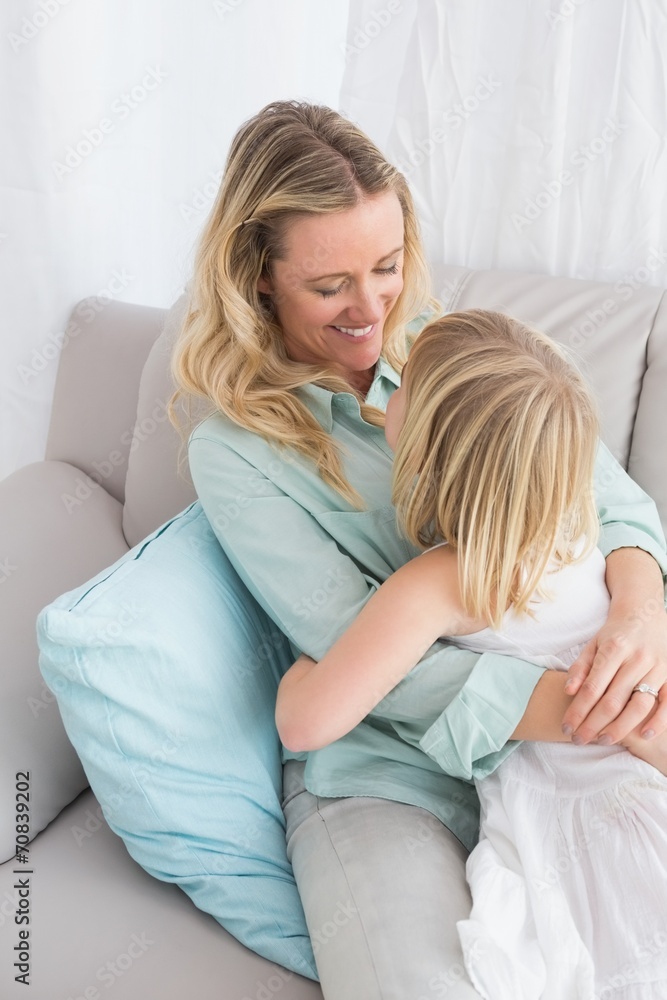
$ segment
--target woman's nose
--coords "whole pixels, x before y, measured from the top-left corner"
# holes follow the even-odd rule
[[[358,289],[345,309],[346,316],[350,321],[363,326],[369,326],[381,320],[384,312],[381,296],[371,289]]]

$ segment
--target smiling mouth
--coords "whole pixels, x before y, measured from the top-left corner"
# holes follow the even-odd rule
[[[364,336],[368,334],[373,330],[374,324],[361,328],[348,328],[331,324],[333,328],[349,336],[355,337],[355,338]]]

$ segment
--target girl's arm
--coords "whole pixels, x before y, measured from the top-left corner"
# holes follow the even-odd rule
[[[486,626],[484,621],[470,619],[463,607],[459,592],[456,553],[448,547],[441,547],[416,558],[393,574],[367,603],[358,617],[318,664],[303,655],[283,677],[278,692],[276,720],[281,740],[292,751],[314,750],[333,742],[355,727],[419,661],[431,644],[442,635],[469,634]],[[511,736],[513,740],[571,742],[571,733],[563,732],[562,721],[574,699],[566,688],[569,675],[559,671],[545,671],[536,685],[520,721]],[[633,609],[656,588],[651,566],[641,565],[649,559],[661,578],[659,567],[646,552],[626,549],[633,558],[625,568],[625,583],[633,567],[636,571]],[[665,698],[643,725],[637,727],[623,743],[632,753],[647,759],[639,731],[660,732],[667,704]],[[601,647],[600,635],[628,620],[628,607],[620,603],[615,614],[612,598],[612,613],[604,629],[592,642],[596,649]],[[646,715],[648,695],[634,696],[636,715],[640,721]],[[655,629],[664,630],[663,611]],[[573,742],[584,743],[582,737],[575,733]],[[663,753],[657,746],[653,755]]]
[[[511,737],[518,740],[558,742],[563,741],[570,742],[570,736],[563,734],[560,724],[560,720],[572,701],[572,697],[564,691],[568,675],[560,671],[547,671],[542,676],[536,687],[521,721]],[[634,755],[651,764],[667,776],[667,733],[662,732],[653,739],[647,740],[642,734],[647,725],[651,730],[657,725],[655,718],[664,709],[665,703],[652,699],[654,707],[648,718],[618,742]],[[641,712],[645,715],[645,707]]]
[[[620,741],[622,745],[632,753],[658,769],[663,775],[667,775],[667,733],[663,732],[654,739],[648,741],[641,736],[642,724]],[[655,713],[659,710],[659,705],[656,704]],[[649,716],[650,723],[653,716]]]
[[[294,752],[320,749],[352,730],[418,662],[438,637],[470,633],[485,627],[486,622],[469,618],[460,599],[456,553],[447,545],[424,553],[395,572],[368,601],[355,621],[318,663],[302,656],[283,677],[278,692],[276,722],[282,743]],[[580,734],[563,730],[563,717],[567,717],[573,698],[566,686],[569,675],[558,671],[546,671],[537,683],[521,719],[511,736],[512,740],[589,742]],[[628,582],[633,584],[632,610],[661,595],[661,572],[653,557],[638,549],[625,549],[611,555],[617,559],[624,551],[631,557],[624,564],[617,593],[626,594]],[[636,664],[636,643],[611,643],[617,664],[604,663],[599,650],[606,650],[605,634],[618,635],[629,619],[629,605],[612,597],[612,611],[604,628],[589,645],[597,651],[599,670],[609,669],[616,685],[627,681],[628,668],[618,669],[631,651]],[[642,721],[650,707],[650,695],[633,695],[624,716],[634,713],[635,725]],[[667,706],[667,698],[642,729],[660,733]],[[655,631],[667,635],[661,601]],[[614,689],[602,699],[602,709],[608,708]],[[622,733],[603,742],[617,742]],[[637,642],[647,642],[646,630]]]
[[[568,674],[559,670],[545,670],[534,688],[522,717],[511,735],[511,739],[542,742],[572,742],[571,735],[563,733],[562,720],[573,699],[565,691]]]
[[[460,598],[456,552],[446,546],[427,551],[397,570],[368,601],[349,628],[317,663],[303,655],[286,673],[279,684],[276,709],[276,723],[282,743],[293,752],[319,749],[340,738],[356,726],[420,660],[429,647],[442,635],[466,634],[484,628],[487,622],[473,619],[466,613]]]

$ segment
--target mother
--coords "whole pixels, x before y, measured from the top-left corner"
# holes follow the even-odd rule
[[[172,362],[180,392],[206,398],[216,409],[190,435],[188,454],[193,482],[210,523],[243,581],[299,653],[319,659],[349,624],[379,583],[417,552],[397,534],[390,494],[392,456],[383,435],[384,411],[406,358],[406,327],[429,303],[428,278],[413,203],[404,178],[357,127],[326,107],[276,101],[243,125],[233,140],[222,185],[198,246],[189,310]],[[284,797],[288,849],[314,946],[322,990],[327,1000],[478,996],[463,973],[455,923],[470,910],[464,863],[477,833],[478,809],[473,787],[459,777],[488,773],[515,745],[509,738],[543,738],[563,716],[583,743],[604,732],[614,742],[645,718],[656,702],[651,695],[631,691],[641,680],[667,694],[667,638],[663,614],[645,624],[641,647],[631,624],[635,610],[661,594],[664,541],[654,505],[619,468],[599,498],[612,610],[588,681],[571,704],[563,689],[563,676],[513,658],[474,654],[437,643],[408,677],[350,734],[326,748],[283,747]],[[656,732],[667,724],[662,706],[649,723]],[[428,705],[410,682],[420,672],[419,692],[432,690]],[[412,739],[427,717],[431,726],[423,740]],[[329,923],[337,932],[326,937],[319,931]]]

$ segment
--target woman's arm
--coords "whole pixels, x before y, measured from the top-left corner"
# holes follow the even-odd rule
[[[622,741],[633,732],[633,744],[646,731],[653,736],[667,729],[667,698],[663,699],[656,712],[656,699],[650,694],[632,694],[632,687],[643,681],[659,690],[661,662],[667,665],[667,617],[663,605],[663,587],[660,567],[649,554],[639,549],[622,549],[612,552],[607,559],[606,581],[612,598],[609,616],[605,626],[586,646],[567,674],[560,672],[546,672],[537,684],[522,718],[512,735],[512,739],[546,741],[571,741],[580,744],[590,743],[604,723],[605,712],[614,714],[615,722],[607,726],[597,742],[606,745]],[[582,704],[594,707],[584,723],[586,709],[578,708],[573,695],[582,689]]]
[[[597,742],[608,745],[619,741],[643,722],[640,732],[648,738],[667,729],[667,698],[654,713],[655,698],[649,694],[633,693],[633,687],[644,682],[658,691],[667,679],[667,614],[664,607],[664,588],[661,568],[652,556],[638,548],[621,548],[610,553],[607,559],[606,583],[611,596],[609,617],[603,629],[589,642],[571,668],[565,691],[572,696],[579,692],[563,716],[564,733],[574,733],[574,742],[586,744],[600,732]],[[651,713],[650,723],[646,714]]]
[[[320,659],[349,626],[379,585],[378,574],[368,575],[332,538],[305,507],[291,496],[291,467],[257,436],[232,427],[226,429],[224,442],[215,428],[213,436],[194,431],[188,449],[191,475],[202,507],[223,549],[246,586],[298,652]],[[490,653],[479,654],[437,642],[421,661],[420,678],[438,675],[441,703],[433,707],[432,723],[418,743],[446,772],[464,778],[483,776],[493,770],[518,744],[508,742],[535,695],[539,702],[540,690],[535,688],[546,669],[517,658]],[[617,547],[637,545],[659,557],[661,547],[655,506],[617,464],[618,475],[607,475],[601,516],[605,522],[604,554]],[[399,731],[405,708],[412,710],[409,674],[377,709]],[[313,604],[312,596],[327,593],[326,603]],[[388,565],[386,576],[398,567]]]
[[[444,597],[436,582],[457,580],[455,554],[444,548],[426,554],[397,572],[371,600],[345,635],[319,664],[301,661],[284,677],[278,697],[277,725],[284,744],[294,750],[314,750],[339,738],[356,725],[412,668],[438,636],[458,633],[443,613],[445,608],[461,622],[464,612],[457,587]],[[632,686],[640,681],[660,685],[659,675],[646,670],[661,666],[648,658],[665,643],[664,660],[667,664],[667,620],[662,605],[662,573],[654,558],[640,549],[619,549],[608,556],[607,579],[612,598],[610,616],[603,630],[587,646],[593,668],[584,683],[592,703],[601,699],[582,733],[574,732],[574,743],[590,742],[596,717],[615,707],[616,726],[602,743],[615,742],[614,731],[625,737],[624,727],[634,728],[655,705],[651,695],[632,694]],[[547,671],[538,682],[512,739],[568,742],[575,727],[563,728],[572,710],[573,678]],[[662,708],[652,714],[649,732],[655,734],[667,727],[667,698]],[[436,568],[439,557],[444,558],[431,583],[427,599],[420,590],[422,572],[426,580],[426,565]],[[643,628],[635,643],[623,638],[640,624]],[[484,627],[483,622],[458,628],[459,635]],[[603,697],[596,688],[601,676],[610,689]]]
[[[567,733],[574,733],[577,742],[588,743],[600,735],[618,743],[644,718],[643,733],[651,729],[656,734],[667,728],[667,711],[660,711],[648,725],[645,717],[653,708],[651,695],[631,694],[637,683],[648,683],[657,690],[667,682],[667,618],[664,613],[664,580],[667,569],[665,538],[655,503],[628,475],[600,441],[595,467],[595,495],[601,523],[600,547],[607,560],[607,584],[612,600],[608,622],[570,669],[571,684],[567,691],[575,696],[562,722]]]
[[[660,658],[667,664],[667,615],[664,610],[662,576],[659,566],[651,556],[639,549],[620,549],[611,553],[607,560],[606,580],[612,598],[609,617],[604,627],[587,645],[568,673],[548,672],[542,676],[512,737],[521,740],[591,742],[603,722],[605,712],[611,712],[616,719],[596,742],[606,745],[619,742],[627,746],[626,740],[632,733],[632,746],[636,747],[638,738],[649,739],[667,729],[667,698],[662,699],[656,710],[656,699],[650,694],[632,694],[632,687],[643,681],[658,689],[661,685]],[[580,688],[593,708],[585,724],[578,729],[586,711],[577,708],[573,695]]]
[[[279,686],[276,709],[276,722],[281,741],[292,751],[308,751],[318,749],[340,738],[356,726],[421,659],[440,635],[465,634],[485,627],[485,622],[472,619],[465,611],[460,598],[456,552],[445,546],[426,552],[398,569],[367,602],[354,622],[318,663],[302,656],[285,675]]]
[[[518,743],[503,740],[569,741],[572,734],[581,742],[593,742],[601,731],[611,735],[614,743],[622,742],[633,731],[633,717],[641,710],[644,720],[637,731],[659,734],[665,730],[665,709],[651,716],[656,701],[650,695],[632,694],[632,718],[623,712],[628,700],[629,679],[622,674],[615,684],[602,678],[598,691],[582,686],[574,697],[567,696],[564,686],[568,676],[506,657],[485,654],[478,658],[460,691],[456,693],[419,741],[420,747],[448,773],[465,779],[482,778],[493,771]],[[655,503],[627,474],[601,441],[595,468],[596,502],[602,526],[599,547],[607,559],[607,584],[613,596],[613,610],[605,629],[616,630],[621,621],[625,621],[625,659],[615,665],[633,672],[635,681],[646,673],[641,661],[657,663],[664,677],[667,673],[662,586],[657,594],[657,573],[663,581],[667,570],[665,539]],[[608,690],[612,697],[619,682],[624,686],[624,695],[615,703],[607,701],[589,724],[588,716]],[[577,713],[578,727],[570,734],[562,732],[561,725],[573,724],[563,717],[570,712]],[[667,703],[667,685],[652,684],[660,691],[660,707]],[[573,674],[586,673],[585,661],[573,664]],[[506,669],[511,682],[504,684],[502,670]]]

